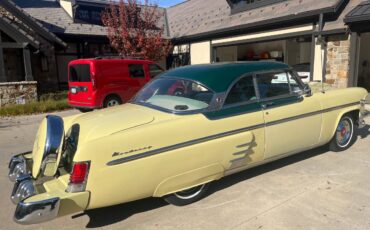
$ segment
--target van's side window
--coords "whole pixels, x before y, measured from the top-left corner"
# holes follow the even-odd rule
[[[149,64],[149,67],[150,77],[153,78],[162,73],[163,71],[158,65],[154,64]]]
[[[145,78],[145,75],[143,65],[139,64],[131,64],[129,65],[129,69],[130,77],[133,78]]]

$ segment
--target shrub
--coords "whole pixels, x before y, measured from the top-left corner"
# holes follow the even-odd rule
[[[38,102],[32,102],[27,104],[21,105],[7,105],[1,108],[0,109],[0,116],[9,116],[26,115],[40,113],[44,113],[69,109],[70,107],[66,99],[61,100],[57,100],[45,99],[46,100],[41,100]]]

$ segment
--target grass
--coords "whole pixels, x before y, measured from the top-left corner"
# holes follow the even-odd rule
[[[45,100],[41,100],[36,102],[32,102],[27,104],[21,105],[7,105],[3,107],[0,108],[0,116],[11,116],[28,115],[32,114],[45,113],[65,110],[70,108],[66,99],[56,100],[49,99]]]

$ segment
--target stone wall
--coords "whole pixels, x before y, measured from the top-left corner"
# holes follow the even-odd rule
[[[326,75],[326,83],[330,84],[337,88],[345,88],[348,86],[349,70],[350,45],[349,36],[341,35],[342,36],[332,36],[328,38],[327,47]]]
[[[37,99],[37,82],[35,81],[30,81],[28,82],[6,82],[0,83],[0,107],[1,107],[8,104],[23,104],[28,103],[32,101],[36,101]]]

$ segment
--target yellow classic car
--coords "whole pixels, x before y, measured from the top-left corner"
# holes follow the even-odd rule
[[[14,218],[19,224],[32,224],[50,220],[57,217],[81,211],[114,205],[149,197],[162,197],[168,202],[175,205],[186,205],[201,199],[206,193],[210,183],[231,174],[300,152],[324,145],[333,151],[341,151],[350,147],[356,139],[356,130],[365,125],[363,118],[367,113],[364,107],[367,90],[360,88],[350,88],[317,93],[312,93],[309,87],[301,82],[297,74],[286,64],[275,62],[240,62],[189,66],[167,71],[147,84],[128,104],[103,110],[64,118],[50,115],[43,120],[38,131],[33,151],[14,156],[9,163],[9,179],[15,182],[10,199],[17,205]]]

